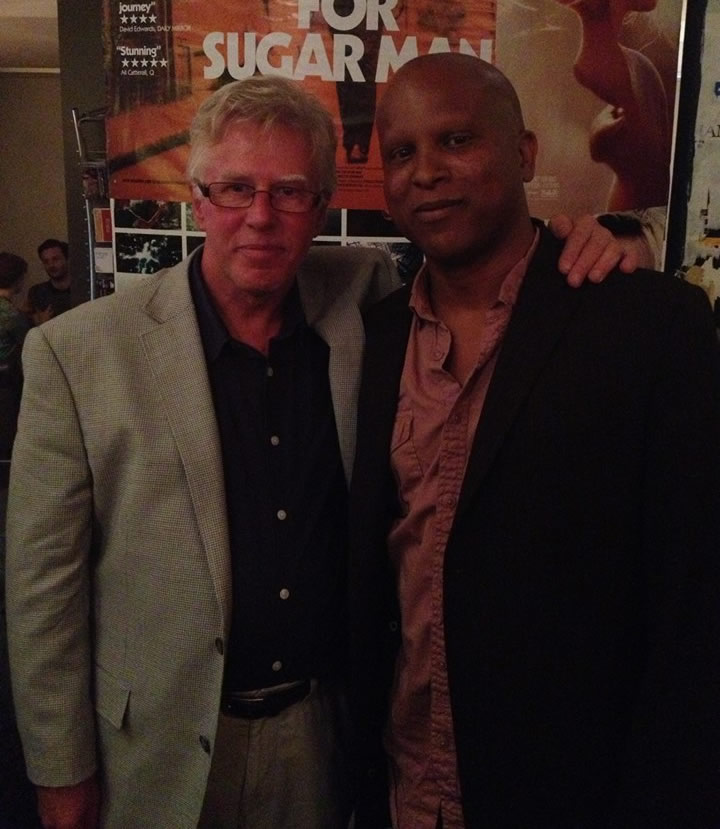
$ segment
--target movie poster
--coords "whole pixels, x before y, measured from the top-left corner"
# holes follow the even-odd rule
[[[188,126],[200,102],[221,84],[256,73],[279,73],[298,80],[321,99],[334,116],[339,140],[337,157],[339,188],[319,243],[378,244],[391,251],[400,268],[411,274],[418,262],[406,261],[408,248],[383,213],[382,174],[374,125],[375,106],[391,73],[414,56],[436,51],[458,51],[496,62],[516,86],[529,128],[538,134],[539,150],[535,179],[526,186],[532,214],[545,219],[559,212],[576,215],[667,204],[680,31],[684,0],[582,0],[230,0],[105,0],[105,47],[108,94],[107,140],[109,193],[117,202],[113,213],[115,238],[127,234],[116,262],[120,273],[148,272],[188,254],[203,239],[185,206],[171,208],[181,219],[166,223],[170,206],[191,199],[185,179]],[[181,239],[165,251],[153,240],[129,255],[134,241],[166,234]],[[614,15],[583,16],[585,11],[604,4]]]
[[[532,214],[546,218],[560,211],[571,215],[667,205],[668,199],[680,32],[684,0],[499,0],[497,16],[496,63],[514,83],[523,106],[527,126],[536,132],[540,144],[535,180],[527,187]]]
[[[255,74],[279,74],[298,80],[319,97],[335,117],[339,140],[337,157],[339,189],[332,206],[369,210],[383,209],[381,168],[374,130],[375,105],[390,74],[407,60],[426,52],[459,51],[493,60],[495,0],[241,0],[147,0],[143,3],[106,0],[105,17],[109,111],[107,125],[110,195],[115,198],[186,202],[189,198],[184,172],[187,155],[187,127],[200,102],[220,85]]]

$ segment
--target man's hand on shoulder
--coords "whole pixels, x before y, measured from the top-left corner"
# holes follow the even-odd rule
[[[550,219],[548,227],[557,238],[566,240],[559,262],[559,270],[567,275],[568,284],[574,287],[580,286],[586,278],[592,282],[602,282],[610,271],[616,267],[627,273],[631,273],[638,267],[639,259],[636,248],[613,236],[611,232],[599,224],[592,215],[584,215],[575,220],[564,214],[559,214]]]
[[[76,785],[61,787],[36,787],[39,813],[43,829],[97,829],[98,825],[100,798],[100,791],[96,776],[95,775]]]

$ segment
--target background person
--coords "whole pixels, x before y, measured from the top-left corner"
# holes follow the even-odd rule
[[[3,773],[0,779],[0,827],[33,827],[34,795],[25,777],[21,749],[12,706],[8,664],[5,619],[5,524],[11,447],[15,435],[22,385],[22,375],[20,358],[22,345],[29,326],[27,317],[14,305],[28,267],[26,261],[16,254],[1,251],[0,256],[0,748]]]
[[[14,304],[27,271],[27,262],[20,256],[7,252],[0,252],[0,458],[2,479],[0,485],[4,489],[7,485],[7,465],[15,433],[22,386],[21,350],[28,327],[27,318]]]
[[[69,249],[67,243],[56,239],[47,239],[38,246],[38,255],[49,278],[46,282],[34,284],[29,288],[24,309],[34,325],[38,325],[70,309],[72,305],[71,285],[72,280],[69,268]]]

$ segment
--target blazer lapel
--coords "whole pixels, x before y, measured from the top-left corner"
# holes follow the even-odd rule
[[[361,391],[362,419],[367,437],[377,441],[389,464],[389,449],[397,411],[401,380],[412,320],[412,314],[409,306],[410,286],[405,286],[383,302],[380,324],[375,323],[371,315],[369,322],[369,334],[365,357],[365,367],[363,373],[363,387]]]
[[[324,270],[318,261],[314,259],[312,270],[302,269],[298,275],[298,285],[306,321],[330,347],[328,373],[335,420],[344,472],[348,483],[352,471],[355,449],[356,406],[359,388],[364,338],[364,329],[360,312],[350,293],[332,291],[329,281],[333,276]]]
[[[222,457],[213,402],[207,374],[206,363],[188,283],[186,263],[182,263],[158,282],[158,288],[147,304],[146,311],[156,324],[140,335],[154,379],[161,394],[168,419],[183,465],[194,509],[226,631],[230,624],[231,584],[230,561]]]
[[[542,231],[541,243],[528,271],[503,342],[474,439],[458,507],[458,515],[466,507],[487,473],[507,433],[524,401],[531,390],[542,368],[578,306],[580,291],[567,286],[564,276],[556,270],[557,254],[556,245],[546,238],[546,232]]]

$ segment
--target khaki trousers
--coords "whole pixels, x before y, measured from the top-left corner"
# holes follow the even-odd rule
[[[220,714],[212,761],[199,829],[347,829],[352,805],[349,721],[344,698],[337,688],[313,681],[311,691],[307,698],[290,706],[276,716],[258,719],[241,719]]]

